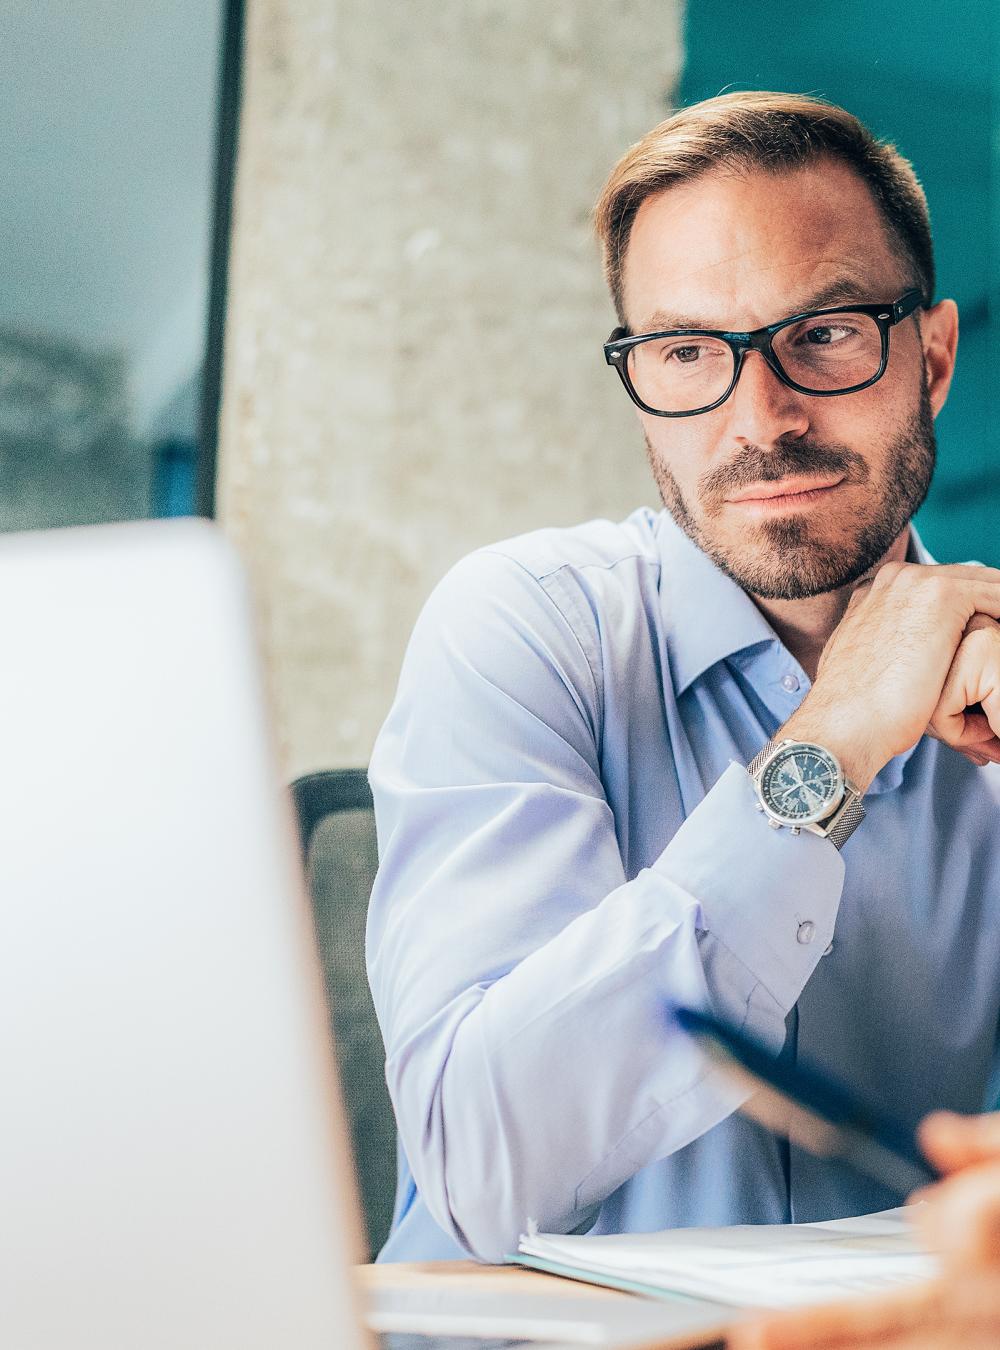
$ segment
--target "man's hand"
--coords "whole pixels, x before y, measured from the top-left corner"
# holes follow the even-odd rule
[[[890,562],[880,569],[872,582],[858,587],[823,653],[812,690],[780,733],[784,737],[818,741],[838,755],[847,775],[864,791],[887,761],[912,747],[935,720],[934,733],[954,744],[953,736],[966,737],[969,749],[980,758],[986,748],[995,750],[980,721],[957,706],[965,691],[987,692],[991,711],[983,713],[995,736],[1000,727],[1000,710],[989,672],[999,668],[994,650],[995,637],[970,622],[976,616],[1000,620],[1000,571],[976,565],[930,566]],[[967,637],[970,645],[956,664],[956,656]]]
[[[913,1214],[928,1246],[940,1254],[943,1270],[941,1278],[884,1296],[792,1312],[750,1323],[729,1336],[729,1350],[995,1350],[1000,1344],[1000,1115],[967,1118],[940,1112],[922,1123],[921,1144],[929,1159],[949,1178],[911,1198],[928,1202]]]
[[[930,734],[959,750],[975,763],[1000,762],[1000,625],[992,619],[978,613],[970,620],[955,655],[938,704],[927,729]]]

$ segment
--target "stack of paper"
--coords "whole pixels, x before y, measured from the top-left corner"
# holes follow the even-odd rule
[[[534,1233],[522,1238],[513,1261],[558,1274],[659,1297],[678,1294],[741,1307],[787,1307],[877,1292],[931,1277],[938,1271],[935,1259],[917,1246],[903,1208],[878,1214],[819,1223],[674,1230],[650,1234],[603,1236],[568,1236]]]

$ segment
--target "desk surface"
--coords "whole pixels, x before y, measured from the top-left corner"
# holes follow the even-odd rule
[[[439,1261],[441,1262],[375,1264],[356,1267],[356,1276],[363,1291],[370,1297],[382,1291],[445,1291],[450,1289],[498,1294],[510,1292],[552,1294],[559,1297],[590,1298],[618,1301],[632,1299],[632,1295],[519,1267],[506,1265],[492,1266],[469,1261]]]

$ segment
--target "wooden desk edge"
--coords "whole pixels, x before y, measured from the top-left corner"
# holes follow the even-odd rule
[[[440,1289],[457,1282],[466,1290],[476,1288],[492,1292],[513,1287],[524,1292],[530,1287],[540,1292],[611,1299],[629,1298],[633,1296],[623,1292],[511,1265],[486,1265],[469,1260],[410,1263],[389,1263],[354,1266],[354,1275],[359,1287],[368,1292],[384,1289],[417,1289],[430,1286]]]

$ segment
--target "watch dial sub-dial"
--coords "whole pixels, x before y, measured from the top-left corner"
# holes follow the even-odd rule
[[[789,750],[768,765],[761,781],[762,795],[771,813],[792,823],[811,823],[823,818],[835,803],[840,787],[840,776],[835,762],[822,751],[802,748]]]

